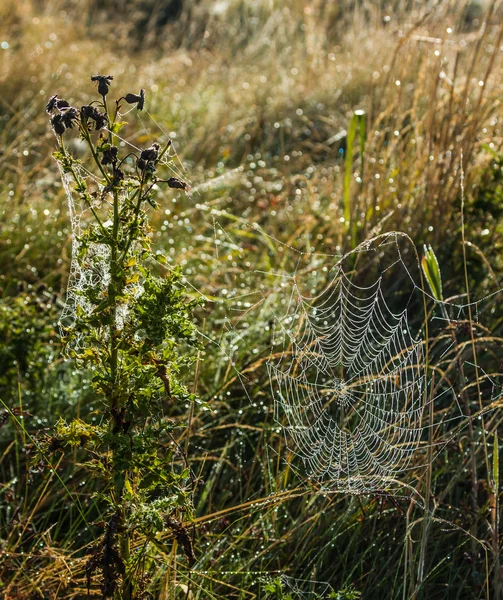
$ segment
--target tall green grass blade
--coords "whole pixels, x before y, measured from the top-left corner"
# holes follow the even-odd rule
[[[347,225],[352,222],[351,189],[351,182],[354,158],[355,145],[357,128],[359,132],[358,148],[359,147],[361,163],[361,181],[363,176],[364,162],[364,155],[366,135],[366,116],[364,110],[356,110],[351,118],[348,130],[347,137],[345,160],[345,168],[343,194],[344,219]],[[356,232],[353,226],[353,239]]]
[[[440,302],[443,302],[442,279],[438,261],[434,252],[431,246],[427,247],[425,244],[424,249],[424,255],[421,262],[423,272],[426,278],[432,294],[435,299]]]
[[[499,449],[498,436],[497,431],[494,432],[493,453],[493,474],[494,490],[496,496],[499,492]]]

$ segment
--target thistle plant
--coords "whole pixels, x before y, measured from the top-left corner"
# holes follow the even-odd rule
[[[170,141],[134,151],[121,157],[119,132],[127,124],[118,121],[123,105],[143,110],[146,92],[128,93],[115,101],[114,110],[110,109],[109,92],[114,77],[97,75],[91,78],[98,86],[99,100],[76,108],[56,95],[48,101],[47,110],[58,144],[55,155],[69,197],[73,234],[72,264],[67,302],[60,324],[67,355],[80,367],[92,373],[94,390],[99,400],[100,418],[91,423],[81,418],[57,424],[55,434],[46,440],[46,451],[72,451],[87,453],[85,464],[98,485],[97,501],[100,508],[99,535],[95,541],[86,566],[88,586],[99,580],[103,598],[131,599],[141,597],[148,580],[147,564],[151,563],[151,548],[166,552],[166,539],[176,540],[184,561],[190,566],[195,558],[191,539],[183,523],[192,518],[191,479],[186,456],[177,443],[185,434],[179,421],[168,417],[173,407],[189,405],[196,399],[181,382],[180,372],[191,360],[188,349],[199,345],[192,313],[198,302],[186,296],[179,268],[168,268],[166,259],[152,249],[152,236],[147,213],[157,207],[156,194],[163,186],[186,189],[186,183],[175,177],[163,178],[158,174],[169,155]],[[90,151],[85,165],[73,155],[68,141],[77,133]],[[167,531],[161,543],[159,533]]]

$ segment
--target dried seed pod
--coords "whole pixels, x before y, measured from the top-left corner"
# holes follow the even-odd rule
[[[130,104],[137,104],[137,108],[138,110],[142,110],[144,106],[145,96],[145,90],[141,89],[139,95],[131,93],[129,93],[124,96],[125,101]]]
[[[188,188],[188,184],[185,182],[175,177],[170,177],[167,181],[169,187],[172,188],[178,189],[182,189],[186,190]]]
[[[115,146],[111,146],[111,147],[104,150],[102,159],[101,163],[104,165],[114,164],[117,162],[118,156],[118,148]]]

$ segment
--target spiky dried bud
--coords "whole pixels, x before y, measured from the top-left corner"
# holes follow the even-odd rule
[[[52,113],[57,107],[58,97],[57,95],[53,95],[49,100],[47,104],[45,109],[48,114]]]
[[[98,93],[104,97],[108,94],[109,90],[110,83],[113,79],[113,76],[106,76],[98,74],[91,77],[91,81],[98,82]]]

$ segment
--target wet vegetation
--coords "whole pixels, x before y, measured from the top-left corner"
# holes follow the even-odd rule
[[[6,599],[103,598],[215,599],[378,598],[502,598],[499,445],[501,438],[503,177],[502,120],[503,13],[498,1],[399,2],[159,1],[4,1],[0,9],[0,591]],[[399,487],[349,493],[312,479],[281,424],[267,362],[281,350],[274,325],[288,310],[293,282],[311,295],[322,292],[339,257],[359,246],[379,248],[389,238],[400,251],[403,279],[386,270],[386,248],[379,254],[380,268],[348,258],[348,270],[363,287],[366,274],[381,275],[390,308],[400,313],[410,270],[428,294],[426,305],[416,299],[407,307],[410,330],[426,339],[429,389],[422,442]],[[77,222],[80,247],[71,245]],[[76,214],[69,212],[69,191]]]

